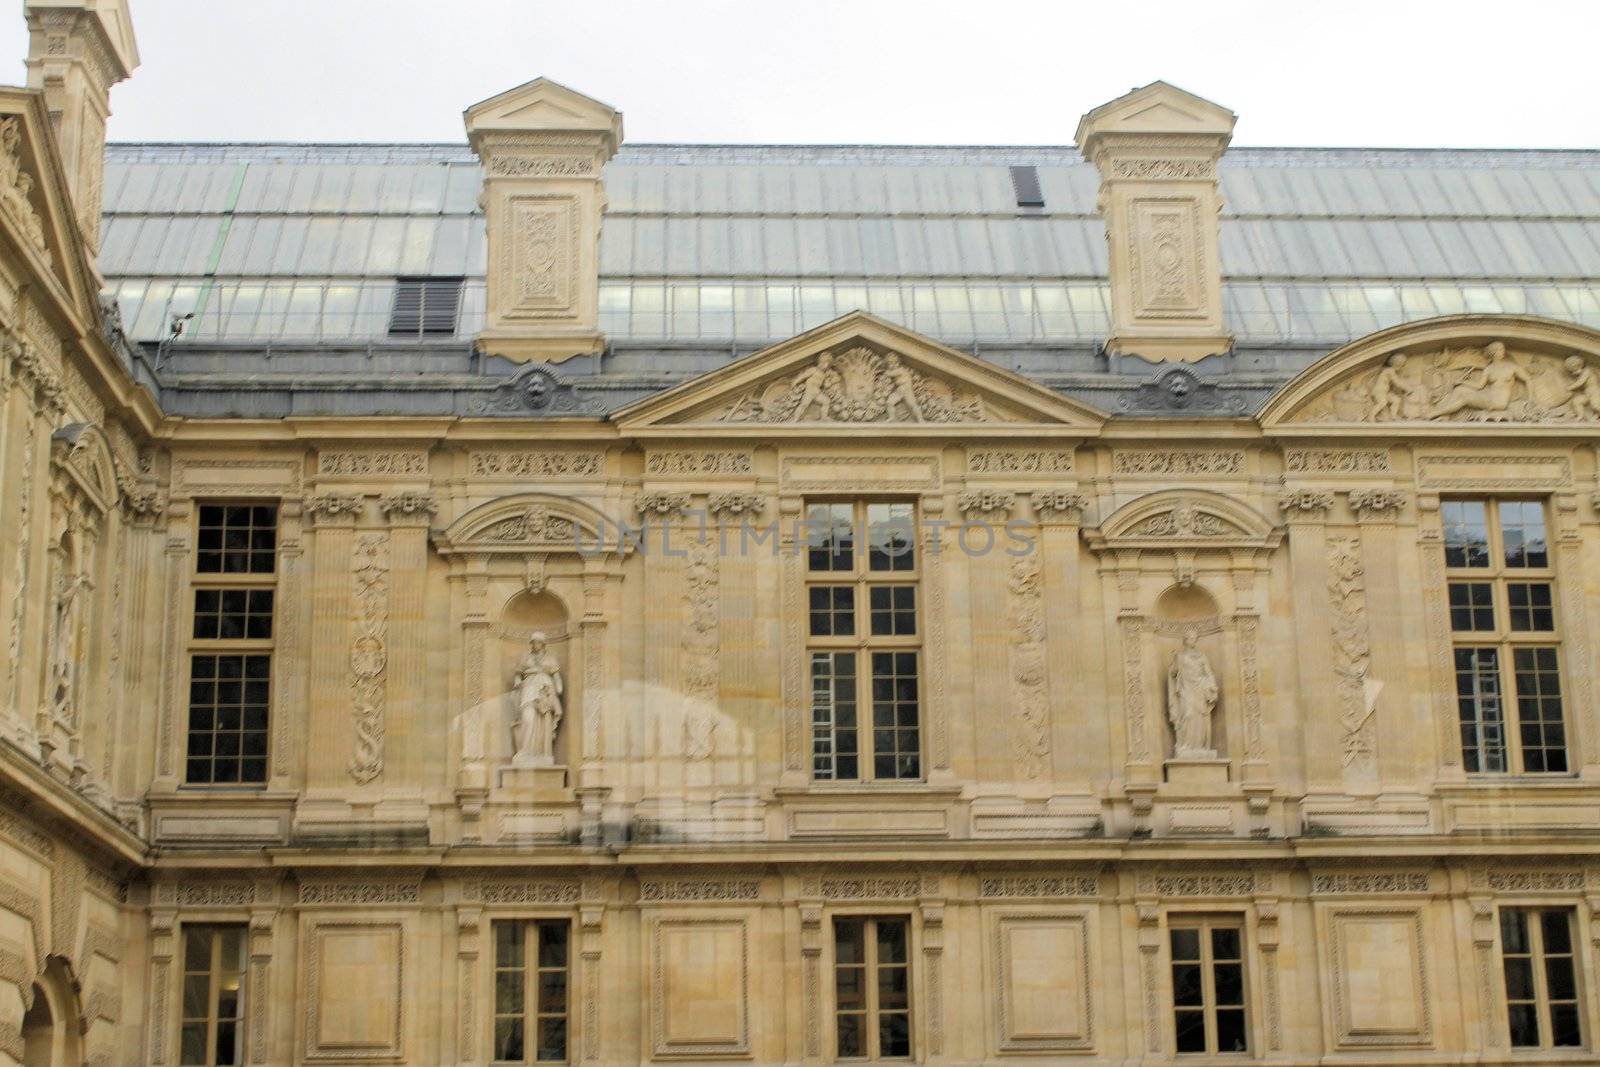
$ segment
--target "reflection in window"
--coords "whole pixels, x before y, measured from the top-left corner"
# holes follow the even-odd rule
[[[246,928],[242,925],[184,925],[183,930],[183,975],[179,1064],[183,1067],[229,1067],[244,1063],[245,978],[246,962],[245,944]]]

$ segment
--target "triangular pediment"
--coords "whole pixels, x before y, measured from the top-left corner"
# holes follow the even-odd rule
[[[63,169],[41,94],[35,90],[0,87],[0,224],[9,236],[19,257],[33,262],[42,281],[58,289],[57,295],[84,323],[94,323],[99,315],[92,273],[73,214]]]
[[[594,133],[611,138],[614,145],[622,141],[621,113],[603,103],[542,76],[473,105],[465,111],[464,117],[469,137],[475,138],[486,133],[511,133],[533,131],[562,131]]]
[[[1228,138],[1233,130],[1235,117],[1231,111],[1196,95],[1161,81],[1155,81],[1094,109],[1082,117],[1077,132],[1077,142],[1082,148],[1090,137],[1120,134],[1192,134]]]
[[[1264,406],[1258,419],[1265,430],[1281,434],[1448,436],[1475,434],[1592,432],[1600,426],[1600,331],[1552,320],[1506,315],[1466,315],[1435,318],[1385,329],[1354,342],[1321,359],[1284,386]]]
[[[864,312],[857,311],[615,413],[612,417],[624,434],[722,436],[837,436],[842,432],[857,436],[962,436],[1017,433],[1080,436],[1096,435],[1106,416],[1090,406],[1062,396],[1023,377]]]

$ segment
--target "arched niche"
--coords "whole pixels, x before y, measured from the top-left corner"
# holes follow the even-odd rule
[[[22,1067],[78,1067],[83,1061],[82,1018],[75,981],[67,961],[52,956],[31,986],[31,998],[21,1024],[23,1050]]]
[[[604,743],[602,694],[615,690],[620,661],[606,621],[615,613],[610,599],[623,574],[622,562],[637,547],[619,536],[620,525],[584,501],[546,492],[525,492],[500,497],[471,508],[433,538],[433,549],[448,563],[453,589],[452,616],[459,629],[459,747],[455,753],[457,789],[469,838],[476,834],[479,802],[496,787],[511,757],[510,722],[516,708],[510,696],[517,664],[535,627],[545,627],[563,676],[565,708],[556,742],[569,770],[562,787],[571,793],[583,768],[597,769]]]
[[[1126,762],[1130,790],[1153,786],[1175,753],[1174,732],[1169,716],[1168,672],[1186,634],[1192,632],[1215,677],[1220,691],[1212,715],[1211,746],[1230,766],[1230,779],[1236,783],[1269,778],[1267,735],[1261,703],[1260,622],[1271,556],[1282,543],[1284,531],[1247,504],[1221,493],[1192,489],[1168,489],[1136,497],[1081,534],[1098,559],[1110,602],[1116,603],[1126,730]]]

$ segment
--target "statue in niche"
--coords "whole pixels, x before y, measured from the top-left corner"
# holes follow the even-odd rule
[[[1168,715],[1175,735],[1174,756],[1179,759],[1211,759],[1217,754],[1210,744],[1212,716],[1219,696],[1218,682],[1205,655],[1198,647],[1198,631],[1192,627],[1184,631],[1182,648],[1175,654],[1168,671]]]
[[[73,706],[73,694],[78,668],[78,623],[80,595],[87,581],[82,575],[60,575],[56,581],[54,613],[51,636],[49,697],[52,714],[58,722],[69,725]]]
[[[563,682],[558,662],[549,650],[545,633],[535,632],[530,636],[528,651],[520,661],[515,678],[518,697],[518,715],[513,728],[514,753],[512,764],[517,767],[554,765],[554,734],[563,716]]]

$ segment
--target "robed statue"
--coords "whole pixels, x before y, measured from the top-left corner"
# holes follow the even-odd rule
[[[1204,653],[1197,647],[1198,632],[1192,628],[1185,631],[1182,648],[1175,654],[1168,671],[1168,715],[1175,735],[1174,758],[1214,758],[1216,754],[1211,745],[1211,729],[1212,717],[1219,695],[1218,682]]]
[[[519,663],[515,679],[518,698],[518,714],[513,729],[514,752],[512,764],[519,767],[554,764],[555,733],[563,715],[563,682],[558,662],[549,650],[545,633],[535,632],[530,637],[528,650]]]

